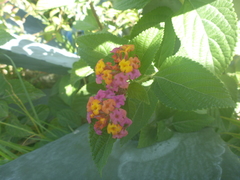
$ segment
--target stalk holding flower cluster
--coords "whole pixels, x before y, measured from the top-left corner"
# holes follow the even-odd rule
[[[111,62],[105,63],[102,58],[98,61],[95,68],[96,78],[96,83],[100,84],[102,83],[106,85],[106,90],[99,90],[95,96],[90,97],[87,106],[87,117],[88,123],[92,123],[92,119],[95,119],[94,123],[94,129],[97,134],[100,135],[106,126],[107,133],[112,135],[113,138],[121,138],[127,135],[128,133],[126,129],[128,127],[133,123],[127,116],[127,112],[120,107],[125,104],[127,88],[128,88],[130,82],[129,81],[137,78],[141,75],[138,69],[140,66],[140,60],[136,57],[129,57],[129,52],[134,51],[134,45],[124,45],[117,48],[114,48],[111,52],[115,54],[112,57],[115,63],[113,66]]]

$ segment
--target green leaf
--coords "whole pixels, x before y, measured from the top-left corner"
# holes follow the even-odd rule
[[[155,65],[158,69],[160,67],[167,57],[172,56],[174,54],[176,43],[176,35],[173,28],[172,23],[170,18],[167,18],[165,24],[164,32],[164,36],[160,47],[156,55],[155,60]]]
[[[157,142],[157,129],[156,125],[151,123],[151,124],[146,125],[142,130],[141,130],[139,139],[138,144],[138,148],[142,148],[152,145]]]
[[[175,31],[181,42],[181,47],[178,55],[187,56],[192,59],[198,62],[211,71],[218,75],[222,73],[227,67],[232,59],[234,49],[236,44],[237,38],[237,19],[233,7],[231,0],[203,0],[199,1],[193,0],[185,0],[181,13],[174,17],[172,20]]]
[[[89,127],[89,134],[90,146],[92,154],[93,159],[101,175],[102,171],[102,170],[106,163],[108,158],[111,153],[113,145],[116,140],[117,139],[113,139],[111,134],[107,134],[106,130],[104,131],[103,131],[102,135],[98,135],[94,130],[94,125],[92,122]]]
[[[140,135],[138,144],[138,148],[141,148],[149,146],[157,142],[164,141],[169,139],[173,136],[174,132],[169,129],[164,122],[164,121],[161,121],[157,122],[151,123],[147,125],[143,128],[142,129]]]
[[[6,101],[0,100],[0,121],[5,118],[7,117],[9,112],[8,111],[8,103],[7,105]]]
[[[2,151],[2,147],[1,145],[6,146],[4,147],[8,147],[8,149],[8,150],[6,150],[11,152],[12,149],[13,150],[18,151],[23,153],[27,153],[32,150],[33,150],[31,147],[27,146],[23,146],[20,144],[13,143],[8,141],[0,140],[0,146],[1,146],[0,148]],[[10,154],[12,153],[8,153],[6,154]],[[18,157],[17,155],[16,159]],[[10,149],[11,147],[11,150],[9,150]]]
[[[51,41],[54,37],[53,36],[53,32],[44,32],[43,35],[44,40],[49,41]]]
[[[86,85],[86,90],[91,94],[95,94],[101,89],[105,89],[105,86],[102,84],[98,84],[95,82],[91,82]]]
[[[159,101],[156,107],[157,108],[156,111],[156,117],[158,121],[165,120],[172,118],[173,114],[177,111],[171,108],[167,107]]]
[[[77,84],[73,86],[70,82],[70,76],[68,75],[62,77],[59,83],[59,95],[64,102],[69,105],[70,105],[72,100],[72,96],[75,92],[76,93],[78,87],[77,87],[78,85]]]
[[[77,43],[79,46],[79,48],[83,48],[87,47],[92,49],[92,50],[103,54],[106,55],[110,54],[110,51],[114,48],[128,43],[128,40],[120,37],[118,37],[109,33],[96,33],[94,34],[90,34],[81,36],[77,39]]]
[[[157,140],[158,142],[167,140],[169,139],[173,136],[174,132],[169,129],[164,122],[165,121],[159,121],[157,124]]]
[[[143,8],[142,12],[143,10],[143,14],[147,13],[159,7],[167,7],[169,8],[174,12],[180,11],[178,10],[180,9],[182,5],[179,1],[180,0],[152,0]]]
[[[143,15],[141,18],[133,28],[131,32],[131,36],[132,38],[134,37],[143,31],[162,22],[166,21],[166,19],[170,17],[172,15],[172,11],[169,8],[165,7],[158,7],[152,11]]]
[[[0,46],[3,45],[12,39],[14,39],[14,37],[12,36],[3,29],[0,28]]]
[[[154,83],[152,85],[154,91],[156,95],[163,104],[169,107],[180,110],[188,111],[200,109],[215,108],[220,108],[235,107],[235,104],[232,100],[227,90],[220,80],[207,70],[201,65],[189,59],[184,57],[172,56],[165,60],[155,77]]]
[[[90,34],[82,36],[81,36],[77,39],[77,43],[79,46],[79,52],[78,52],[81,57],[90,67],[94,69],[95,66],[98,61],[99,60],[111,54],[110,52],[113,48],[118,47],[124,44],[128,44],[128,40],[126,39],[115,36],[109,33],[98,33],[96,34]]]
[[[93,73],[93,69],[89,66],[87,65],[85,61],[80,60],[78,61],[73,64],[73,68],[71,70],[70,83],[73,85],[78,81],[87,76]]]
[[[48,106],[43,104],[39,104],[41,105],[38,105],[34,107],[39,119],[41,122],[46,121],[50,113],[50,110]],[[30,126],[34,126],[33,121],[28,117],[30,116],[26,116],[26,118],[22,119],[21,118],[21,122]],[[28,110],[28,111],[32,118],[33,116],[34,118],[34,113],[32,109]]]
[[[56,33],[55,31],[55,36],[57,41],[61,43],[65,42],[64,41],[63,37],[61,33],[57,31]]]
[[[8,123],[5,125],[5,129],[7,134],[12,137],[17,137],[21,138],[26,137],[32,135],[33,135],[31,128],[29,126],[21,124],[17,118],[18,117],[11,115],[13,116],[9,117]]]
[[[92,69],[94,69],[98,60],[103,59],[105,59],[105,55],[99,52],[94,51],[90,48],[79,48],[78,53],[80,54],[81,58],[81,60],[85,61]]]
[[[237,98],[238,94],[238,82],[235,76],[230,76],[226,74],[225,74],[220,77],[220,78],[227,88],[231,96],[235,103],[236,101],[237,103],[238,96]]]
[[[153,114],[155,110],[155,107],[157,103],[157,99],[153,93],[151,89],[150,89],[146,92],[148,92],[149,102],[149,104],[147,104],[143,102],[137,102],[136,105],[136,110],[132,118],[132,122],[131,126],[127,128],[128,134],[128,135],[122,138],[121,141],[122,144],[126,143],[128,141],[138,133],[149,121]]]
[[[192,132],[200,130],[204,127],[208,126],[210,124],[214,121],[214,118],[206,114],[198,114],[194,112],[179,112],[175,114],[173,118],[172,124],[177,131],[180,132],[185,133]]]
[[[133,53],[134,54],[136,54],[141,62],[141,66],[139,69],[142,75],[143,75],[151,64],[160,45],[162,40],[163,34],[163,29],[160,30],[156,28],[150,28],[140,34],[133,39],[130,43],[135,45],[135,49]]]
[[[224,132],[228,130],[230,125],[230,122],[220,117],[223,116],[228,115],[229,117],[229,111],[231,111],[231,108],[222,109],[212,108],[214,109],[209,109],[207,112],[208,114],[214,118],[214,120],[212,124],[211,123],[211,127],[213,127],[218,129],[218,132]],[[232,114],[233,113],[230,113],[230,117]]]
[[[76,128],[80,126],[81,124],[81,120],[78,114],[72,110],[70,109],[64,109],[60,111],[57,114],[58,121],[61,126],[69,128],[69,127],[72,128]]]
[[[0,83],[1,81],[0,86],[0,97],[4,96],[6,89],[5,91],[6,85],[6,83],[5,78],[3,74],[0,74]]]
[[[128,88],[128,98],[135,99],[139,100],[141,103],[141,101],[147,104],[149,104],[149,100],[147,92],[145,88],[140,84],[136,82],[132,82],[132,84],[131,82]]]
[[[240,121],[232,118],[222,117],[224,119],[229,121],[233,124],[239,127],[240,129]]]
[[[12,79],[7,81],[9,82],[5,84],[5,89],[4,87],[5,92],[2,98],[2,99],[6,100],[8,104],[15,103],[21,101],[22,103],[26,103],[28,100],[24,90],[21,83],[18,79]],[[40,90],[34,87],[33,85],[26,81],[23,81],[24,85],[27,90],[29,96],[31,100],[35,100],[41,97],[42,97],[46,95]]]
[[[76,24],[74,26],[75,29],[87,31],[90,30],[95,30],[99,28],[98,24],[91,9],[88,9],[87,11],[87,15],[84,19],[84,20],[81,21],[81,20],[76,21]]]
[[[113,8],[119,10],[135,9],[140,9],[144,7],[149,1],[150,3],[150,0],[136,0],[138,1],[134,0],[113,0]]]
[[[137,101],[132,100],[134,99],[127,98],[125,102],[125,106],[124,104],[123,109],[125,109],[127,112],[127,117],[131,119],[133,118],[137,109],[138,105],[139,104],[135,102]]]
[[[239,156],[240,156],[240,142],[239,138],[231,138],[228,142],[229,145],[232,152]]]
[[[52,115],[53,113],[56,117],[56,115],[58,111],[69,107],[69,105],[65,104],[65,102],[57,95],[52,95],[54,96],[50,96],[49,99],[48,105],[49,105],[51,112]]]
[[[240,139],[240,134],[238,133],[237,133],[226,132],[222,134],[227,134],[232,136],[233,137],[237,139]]]

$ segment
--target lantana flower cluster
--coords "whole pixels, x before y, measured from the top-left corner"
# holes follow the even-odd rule
[[[119,47],[115,48],[111,51],[113,53],[112,57],[114,61],[114,65],[110,62],[105,63],[103,59],[100,59],[97,63],[95,68],[96,78],[96,83],[99,84],[103,83],[106,87],[106,90],[99,90],[95,96],[90,97],[87,106],[87,117],[88,123],[92,123],[92,119],[95,119],[94,123],[94,131],[100,136],[105,129],[109,135],[111,133],[113,138],[121,138],[127,135],[128,133],[126,129],[128,127],[133,123],[127,116],[127,111],[121,108],[125,103],[127,89],[131,80],[138,78],[141,75],[139,70],[140,64],[140,60],[136,57],[129,57],[129,52],[134,51],[134,45],[124,45]]]

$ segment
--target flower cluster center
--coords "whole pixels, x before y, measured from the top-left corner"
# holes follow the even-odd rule
[[[127,135],[128,131],[125,129],[133,123],[127,116],[127,111],[121,108],[125,103],[126,99],[126,93],[130,82],[129,81],[137,78],[141,75],[139,70],[140,64],[140,60],[136,57],[129,57],[129,52],[134,51],[134,45],[124,45],[114,49],[110,52],[114,53],[112,56],[115,64],[113,65],[109,62],[105,63],[103,59],[100,59],[97,63],[95,67],[96,83],[100,84],[102,83],[106,85],[106,90],[99,90],[95,96],[90,97],[87,106],[87,119],[89,123],[92,123],[92,119],[95,119],[94,123],[94,129],[97,134],[101,135],[103,130],[105,129],[109,135],[111,133],[113,138],[121,138]]]

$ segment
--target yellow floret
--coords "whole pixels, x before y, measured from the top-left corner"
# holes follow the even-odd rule
[[[122,62],[119,63],[120,69],[121,71],[127,73],[132,71],[133,70],[133,66],[132,68],[130,61],[124,59],[120,61]]]
[[[116,135],[117,134],[122,130],[122,126],[118,125],[120,124],[115,124],[109,123],[107,129],[108,134],[112,133],[112,135]]]
[[[102,107],[100,103],[99,105],[100,101],[96,99],[92,101],[91,109],[94,115],[98,115],[99,113],[99,109],[100,111]]]
[[[103,72],[106,65],[105,64],[103,61],[103,59],[100,59],[96,65],[95,67],[95,71],[96,75],[99,75]]]

